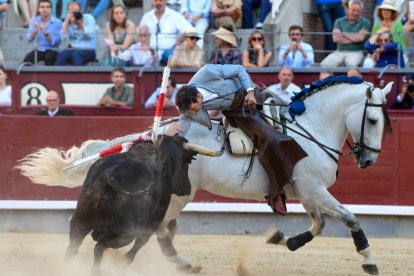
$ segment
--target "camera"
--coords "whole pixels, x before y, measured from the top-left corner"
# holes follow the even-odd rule
[[[83,17],[82,13],[80,12],[73,12],[73,15],[76,21],[81,20]]]

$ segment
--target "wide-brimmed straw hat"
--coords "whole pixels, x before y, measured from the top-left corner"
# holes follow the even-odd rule
[[[195,27],[189,27],[185,32],[185,36],[188,37],[196,37],[200,39],[201,39],[201,37],[198,33]]]
[[[378,9],[384,9],[388,10],[397,11],[396,4],[394,0],[384,0],[380,6],[379,5]]]
[[[233,32],[230,31],[222,27],[221,27],[216,31],[212,32],[213,35],[222,40],[228,43],[229,43],[235,47],[237,47],[237,41],[236,37]]]

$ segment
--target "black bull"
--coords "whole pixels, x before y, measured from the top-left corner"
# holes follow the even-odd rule
[[[188,168],[191,161],[197,153],[183,148],[183,144],[188,141],[181,137],[173,137],[163,136],[157,146],[149,142],[144,142],[134,145],[128,152],[111,155],[99,160],[89,169],[75,212],[70,221],[70,242],[67,252],[67,257],[73,257],[87,234],[91,231],[93,239],[97,242],[94,251],[94,268],[98,270],[104,251],[108,248],[119,248],[127,245],[136,240],[133,246],[126,254],[128,263],[132,262],[139,249],[146,243],[162,221],[169,205],[172,193],[182,196],[191,194],[191,187],[188,175]]]

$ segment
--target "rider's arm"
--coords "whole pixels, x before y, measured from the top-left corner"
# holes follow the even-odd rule
[[[202,69],[208,71],[209,75],[213,78],[232,79],[236,78],[239,80],[243,87],[246,91],[253,90],[254,90],[254,87],[252,82],[248,74],[243,66],[239,65],[229,65],[231,64],[220,65],[208,64]]]

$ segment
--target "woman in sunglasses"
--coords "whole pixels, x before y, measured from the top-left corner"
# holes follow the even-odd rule
[[[256,30],[250,36],[248,42],[248,48],[243,51],[243,66],[247,68],[250,67],[264,67],[268,66],[270,61],[272,57],[272,53],[269,49],[265,48],[265,43],[264,36],[261,32]]]
[[[175,47],[170,66],[173,67],[195,67],[199,68],[203,65],[204,61],[204,50],[197,45],[197,41],[201,38],[197,31],[195,27],[190,27],[185,33],[185,42]]]
[[[388,65],[393,65],[401,67],[405,67],[403,55],[399,44],[393,41],[393,37],[391,32],[388,31],[383,33],[376,33],[367,40],[365,44],[365,49],[367,50],[368,54],[367,58],[364,61],[364,67],[369,68],[367,60],[370,56],[375,67],[384,67]]]

